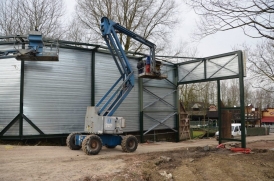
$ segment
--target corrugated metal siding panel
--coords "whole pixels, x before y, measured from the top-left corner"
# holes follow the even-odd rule
[[[216,78],[220,77],[238,75],[239,73],[239,65],[238,56],[234,55],[230,55],[230,56],[223,57],[207,60],[207,78]],[[224,68],[220,67],[223,66],[224,66]],[[217,64],[218,66],[215,65]]]
[[[96,62],[95,63],[96,70],[95,71],[95,102],[97,103],[109,89],[113,84],[119,78],[120,74],[116,65],[111,55],[100,53],[96,53],[95,58]],[[139,105],[138,98],[138,77],[137,64],[137,60],[133,59],[129,59],[129,61],[134,72],[135,76],[135,85],[134,87],[126,98],[121,105],[114,114],[114,116],[118,116],[123,117],[126,119],[126,128],[124,128],[125,133],[126,132],[135,131],[139,131],[139,110],[138,103]]]
[[[179,82],[191,81],[195,80],[199,80],[204,79],[204,64],[200,62],[196,62],[194,63],[186,64],[178,66]]]
[[[40,133],[33,128],[27,121],[23,119],[23,135],[39,135]]]
[[[144,130],[148,130],[153,127],[159,123],[158,121],[162,122],[165,118],[169,117],[169,115],[173,113],[170,112],[159,112],[155,113],[145,113],[144,118]],[[168,125],[169,127],[174,128],[175,126],[175,120],[174,116],[170,117],[170,118],[163,122],[164,125],[161,124],[154,128],[153,130],[169,129],[166,125]],[[159,121],[152,120],[150,117],[152,117],[152,118],[157,120]],[[145,115],[148,115],[149,117],[148,117]]]
[[[175,112],[176,112],[174,104],[175,97],[177,93],[175,92],[177,91],[173,92],[175,88],[167,88],[161,87],[163,88],[151,87],[145,87],[144,85],[145,88],[154,94],[162,98],[165,96],[164,101],[165,101],[171,105],[169,105],[161,101],[154,102],[159,98],[155,97],[149,93],[148,93],[144,91],[143,97],[144,103],[144,114],[146,114],[151,117],[159,121],[163,121],[162,120],[167,118],[167,117]],[[146,116],[144,116],[144,130],[148,130],[149,129],[153,126],[158,123],[158,122]],[[163,123],[173,128],[175,127],[175,117],[173,116],[167,120]],[[163,125],[159,125],[154,129],[166,129],[167,127]],[[153,111],[161,111],[159,112],[145,112],[150,110]],[[145,107],[149,105],[150,105],[149,107],[145,108]],[[149,84],[147,82],[145,85]],[[149,104],[153,103],[152,105]]]
[[[5,136],[19,136],[19,120],[15,122],[7,131],[4,135]]]
[[[0,59],[0,131],[1,131],[19,114],[20,92],[20,74],[21,62],[16,60],[15,58],[11,59]],[[12,130],[13,131],[6,132],[5,136],[6,135],[18,135],[19,133],[19,129],[14,126]],[[4,50],[13,49],[13,46],[0,46],[1,50]]]
[[[69,133],[75,131],[84,131],[84,122],[86,109],[91,103],[91,52],[74,50],[60,49],[59,56],[59,62],[25,62],[25,78],[24,101],[24,114],[39,128],[46,134],[54,134]],[[29,129],[23,134],[37,134],[36,130]]]

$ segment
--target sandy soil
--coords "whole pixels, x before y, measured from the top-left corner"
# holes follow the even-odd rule
[[[49,180],[53,181],[72,180],[83,180],[87,181],[94,180],[153,180],[157,181],[162,180],[231,180],[267,180],[265,181],[274,180],[274,135],[262,137],[248,138],[247,147],[251,148],[252,154],[236,154],[225,148],[216,149],[218,142],[213,139],[207,140],[194,140],[178,143],[168,143],[140,144],[135,153],[123,153],[119,146],[114,149],[103,148],[99,154],[94,156],[86,156],[82,150],[73,151],[64,146],[21,146],[5,144],[0,145],[0,180],[8,181],[25,180]],[[235,143],[226,143],[227,148],[231,147]]]

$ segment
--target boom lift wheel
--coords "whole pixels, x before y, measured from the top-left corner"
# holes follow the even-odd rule
[[[100,137],[96,135],[90,135],[86,136],[82,143],[82,147],[84,152],[88,155],[95,155],[99,153],[102,147],[102,141]]]
[[[124,137],[121,144],[123,152],[133,152],[137,149],[138,145],[138,141],[136,137],[132,135],[128,135]]]
[[[66,140],[66,145],[72,150],[77,150],[81,149],[81,146],[77,145],[75,145],[75,136],[78,135],[82,135],[79,133],[74,132],[70,134],[69,135]]]

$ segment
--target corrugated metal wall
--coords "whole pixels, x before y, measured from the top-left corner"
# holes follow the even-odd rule
[[[84,119],[87,106],[91,106],[92,86],[91,79],[92,71],[91,73],[92,52],[68,49],[60,49],[59,62],[25,62],[24,67],[24,87],[23,112],[25,116],[37,126],[40,130],[46,134],[55,134],[70,133],[76,131],[84,131]],[[14,59],[1,59],[0,65],[0,131],[8,124],[19,114],[20,92],[20,68],[21,62]],[[103,53],[95,52],[95,104],[107,92],[120,75],[111,55]],[[115,113],[114,116],[123,116],[126,120],[126,125],[125,132],[140,131],[139,118],[139,93],[137,63],[137,59],[129,59],[135,75],[135,85],[133,89]],[[175,92],[168,94],[174,90],[174,86],[165,80],[157,80],[143,79],[144,88],[161,97],[170,94],[163,99],[170,104],[174,105]],[[159,112],[146,112],[147,115],[159,120],[163,119],[173,111],[173,108],[160,101],[153,104],[147,109],[155,109]],[[40,135],[27,121],[23,120],[23,135]],[[19,135],[19,120],[3,135]],[[143,96],[144,106],[153,102],[156,98],[144,91]],[[144,131],[150,128],[158,122],[156,122],[144,116]],[[168,79],[173,83],[174,72],[171,66],[166,66],[164,69],[168,71]],[[175,127],[175,123],[174,116],[163,122],[173,128]],[[168,127],[160,126],[155,129],[165,129]],[[3,50],[3,45],[0,49]]]
[[[20,72],[21,66],[20,62],[14,59],[0,59],[0,131],[1,131],[19,114],[20,92]],[[19,124],[17,121],[9,130],[5,135],[10,135],[14,133],[17,135],[19,134]],[[10,46],[1,46],[1,50],[5,50],[12,49],[14,48]]]
[[[120,76],[118,69],[111,55],[107,54],[99,53],[95,53],[95,68],[96,66],[95,75],[95,102],[97,103],[109,89]],[[123,130],[127,132],[132,131],[139,131],[139,109],[138,104],[139,106],[138,97],[138,77],[137,64],[137,60],[133,59],[129,59],[130,63],[135,75],[135,85],[134,87],[126,98],[121,105],[114,114],[113,116],[118,116],[126,118],[126,128]]]
[[[168,129],[167,125],[172,128],[176,127],[175,126],[175,117],[173,116],[176,111],[177,113],[175,102],[176,94],[177,94],[176,90],[176,86],[173,84],[174,80],[174,70],[172,66],[167,66],[167,65],[162,67],[163,70],[165,70],[169,81],[165,80],[143,79],[143,83],[144,91],[143,95],[144,113],[144,130],[148,130],[160,122],[157,121],[164,122],[162,123],[166,125],[159,124],[155,129]]]
[[[54,134],[69,133],[75,131],[83,131],[84,127],[84,121],[86,109],[91,103],[91,52],[67,49],[60,49],[59,56],[59,62],[26,62],[25,65],[24,100],[24,114],[39,128],[46,134]],[[38,133],[25,124],[24,135],[33,134]]]

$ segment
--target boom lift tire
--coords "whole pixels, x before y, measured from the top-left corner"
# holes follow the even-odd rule
[[[123,152],[133,152],[137,149],[138,145],[138,141],[136,137],[132,135],[128,135],[124,137],[122,141],[121,145]]]
[[[101,150],[102,146],[102,141],[100,137],[96,135],[89,135],[87,136],[86,136],[82,143],[82,147],[84,152],[88,155],[94,155],[98,154]]]
[[[66,140],[66,145],[72,150],[77,150],[81,149],[81,146],[77,145],[75,145],[75,136],[78,135],[82,135],[79,133],[74,132],[70,134],[69,135]]]

